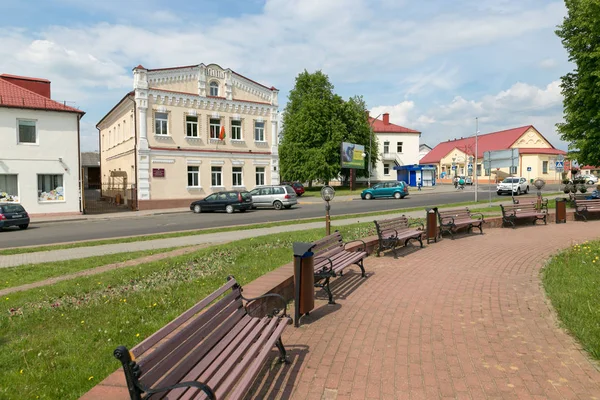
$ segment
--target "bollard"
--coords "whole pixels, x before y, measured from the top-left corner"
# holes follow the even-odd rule
[[[294,306],[295,310],[294,323],[295,328],[299,326],[299,320],[302,315],[307,315],[314,307],[314,254],[311,250],[315,245],[310,243],[297,242],[293,243],[294,261]]]

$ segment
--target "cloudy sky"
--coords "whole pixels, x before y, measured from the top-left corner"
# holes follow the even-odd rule
[[[0,72],[41,77],[52,80],[52,98],[77,106],[87,113],[82,122],[84,150],[97,150],[96,122],[132,87],[132,68],[139,64],[153,68],[214,62],[279,90],[282,111],[298,72],[320,70],[329,75],[337,93],[345,97],[363,95],[372,114],[390,112],[391,121],[423,132],[421,142],[434,146],[440,141],[475,134],[475,117],[479,117],[481,133],[533,124],[557,147],[567,149],[556,133],[554,125],[561,120],[562,108],[559,78],[573,68],[554,30],[566,13],[563,1],[537,0],[313,0],[169,0],[120,1],[44,0],[2,0],[3,18],[0,24]]]

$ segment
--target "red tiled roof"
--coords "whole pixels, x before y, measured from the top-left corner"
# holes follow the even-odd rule
[[[532,125],[480,135],[478,135],[478,158],[483,158],[483,153],[487,151],[504,150],[508,149],[529,129],[533,127]],[[456,140],[443,142],[434,147],[427,155],[420,160],[420,164],[433,164],[437,163],[451,152],[455,148],[467,153],[473,154],[475,150],[475,136]]]
[[[368,119],[370,124],[372,123],[374,133],[409,133],[420,134],[421,132],[414,130],[398,125],[391,123],[385,124],[382,120],[369,117]]]
[[[557,149],[551,148],[519,148],[519,154],[545,154],[564,155],[568,154],[565,151]]]
[[[1,74],[0,77],[4,77],[9,78],[24,80],[42,82],[47,83],[51,83],[50,80],[45,79],[43,78],[39,78],[22,76],[7,74]]]
[[[0,78],[0,107],[5,107],[31,109],[71,112],[85,114],[82,110],[67,106],[61,103],[47,98],[32,91],[26,89]]]

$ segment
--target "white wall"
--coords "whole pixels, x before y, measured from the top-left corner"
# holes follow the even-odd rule
[[[379,159],[372,172],[372,181],[396,180],[397,175],[393,167],[396,165],[394,160],[383,160],[384,142],[390,141],[389,152],[390,156],[397,160],[400,165],[411,165],[419,163],[420,134],[398,133],[376,133],[378,138],[379,146],[378,150]],[[397,142],[403,142],[402,153],[397,153]],[[384,164],[389,164],[389,175],[384,175]]]
[[[79,155],[77,121],[78,115],[74,113],[7,108],[0,107],[0,174],[18,174],[18,189],[19,201],[30,214],[65,213],[75,213],[80,211],[79,204],[80,193],[79,186]],[[48,174],[63,175],[64,199],[55,201],[38,201],[38,174]],[[36,120],[37,144],[18,144],[18,119]]]

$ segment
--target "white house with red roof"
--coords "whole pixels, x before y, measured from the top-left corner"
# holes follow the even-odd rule
[[[375,119],[369,116],[369,121],[378,140],[378,148],[372,150],[378,153],[378,160],[372,171],[371,181],[373,182],[397,180],[397,174],[394,168],[404,166],[419,164],[419,143],[421,132],[398,125],[394,124],[389,121],[389,113],[382,113],[382,119]],[[370,151],[367,147],[365,151]]]
[[[133,69],[133,91],[125,95],[97,124],[100,137],[101,178],[103,183],[118,181],[120,185],[136,185],[138,210],[189,206],[192,201],[223,190],[251,190],[257,185],[279,184],[278,145],[278,89],[258,83],[230,69],[225,69],[215,64],[199,64],[181,67],[148,69],[140,65]]]
[[[499,170],[506,174],[511,174],[529,179],[541,178],[549,182],[554,182],[561,179],[560,175],[555,172],[555,163],[558,155],[567,155],[564,151],[557,149],[532,125],[520,127],[481,135],[478,135],[477,162],[470,162],[470,158],[475,161],[475,136],[451,140],[441,143],[436,146],[420,160],[420,164],[430,164],[436,166],[438,179],[451,180],[454,175],[467,176],[469,163],[477,165],[476,170],[479,176],[483,176],[485,181],[494,181]],[[486,151],[508,150],[508,149],[519,148],[519,165],[511,171],[510,168],[483,171],[483,156]],[[456,171],[452,170],[452,164],[456,164]]]
[[[82,111],[51,99],[51,81],[44,79],[2,74],[0,78],[0,202],[17,202],[22,204],[30,215],[67,215],[80,213],[80,120],[84,114]]]

